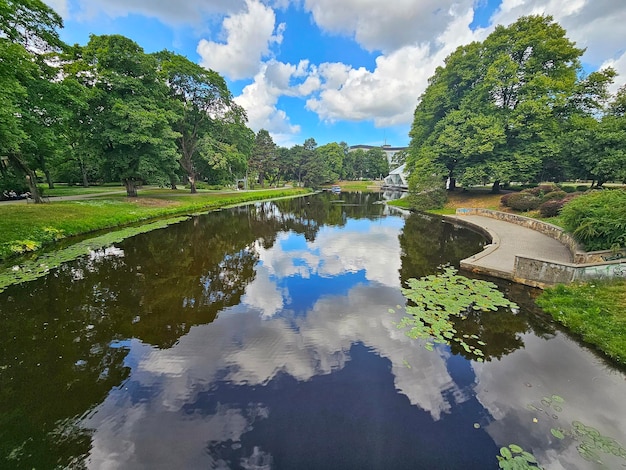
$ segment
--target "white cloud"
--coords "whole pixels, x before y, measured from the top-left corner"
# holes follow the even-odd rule
[[[226,43],[222,43],[201,39],[196,50],[201,57],[201,65],[207,68],[212,69],[234,80],[251,77],[259,70],[261,60],[270,53],[270,45],[281,43],[284,24],[279,25],[275,30],[275,15],[274,11],[257,0],[246,0],[246,11],[239,12],[224,19],[223,26]]]
[[[281,96],[304,96],[319,87],[319,80],[316,75],[316,69],[310,66],[308,61],[303,61],[296,65],[282,63],[274,60],[270,60],[262,65],[260,70],[254,78],[254,82],[246,86],[235,101],[247,111],[248,119],[248,125],[256,132],[262,128],[268,130],[277,144],[284,145],[291,141],[294,135],[300,133],[300,126],[291,124],[290,120],[285,111],[277,108],[278,101]]]
[[[318,68],[323,81],[323,90],[319,95],[309,99],[306,106],[326,121],[347,120],[359,121],[364,120],[373,120],[378,127],[409,123],[420,95],[426,88],[428,79],[448,54],[460,45],[483,36],[485,32],[481,30],[473,32],[468,28],[473,16],[473,11],[469,9],[455,19],[439,36],[436,41],[436,53],[429,44],[407,46],[377,58],[375,70],[371,72],[363,68],[354,69],[342,64],[323,64]]]
[[[305,8],[311,12],[316,23],[327,32],[345,34],[353,37],[361,45],[369,50],[395,51],[403,46],[429,42],[440,34],[454,21],[458,14],[472,8],[473,0],[393,0],[344,0],[340,2],[333,0],[305,0]]]
[[[45,3],[52,8],[65,19],[69,16],[69,0],[44,0],[44,4]]]

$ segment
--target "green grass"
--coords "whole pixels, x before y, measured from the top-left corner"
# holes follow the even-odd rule
[[[149,190],[141,192],[139,198],[129,199],[122,194],[75,201],[61,201],[42,204],[8,204],[0,205],[0,261],[23,253],[35,251],[59,239],[104,229],[122,226],[136,222],[167,216],[196,213],[250,201],[306,194],[308,190],[298,188],[288,189],[240,192],[200,193],[191,196],[188,192],[165,190]]]
[[[374,189],[379,189],[381,185],[381,181],[364,180],[360,181],[340,181],[335,184],[341,187],[341,190],[346,192],[355,191],[370,191]],[[326,186],[330,188],[330,185]]]
[[[125,191],[124,187],[120,185],[116,186],[93,186],[87,187],[77,186],[57,185],[54,189],[50,189],[46,186],[42,187],[44,196],[55,197],[65,197],[70,196],[91,194],[112,192],[121,191]]]
[[[411,204],[408,198],[404,197],[406,198],[389,201],[386,203],[389,205],[405,209],[411,209]]]
[[[596,346],[610,357],[623,364],[626,363],[626,280],[619,279],[611,281],[599,281],[576,285],[563,286],[561,285],[545,290],[537,300],[537,304],[552,316],[556,320],[561,323],[573,332],[580,335],[585,341]]]

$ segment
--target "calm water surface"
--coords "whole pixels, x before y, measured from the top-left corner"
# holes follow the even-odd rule
[[[438,345],[432,352],[397,328],[405,302],[399,287],[409,278],[435,273],[439,264],[452,264],[480,250],[485,240],[473,232],[425,215],[399,216],[378,203],[379,194],[324,195],[256,205],[213,213],[136,237],[66,265],[39,280],[10,288],[0,294],[0,468],[185,469],[497,469],[500,447],[515,444],[532,453],[546,469],[626,468],[626,415],[626,376],[557,329],[532,303],[533,291],[501,282],[498,287],[521,306],[520,312],[504,311],[472,315],[456,325],[459,335],[478,335],[484,343],[485,363],[476,362],[461,349]]]

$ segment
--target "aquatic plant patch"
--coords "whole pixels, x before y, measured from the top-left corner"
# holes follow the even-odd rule
[[[454,325],[453,320],[466,318],[471,311],[495,311],[501,308],[518,309],[517,305],[504,297],[495,284],[458,275],[455,268],[447,266],[442,268],[442,272],[417,279],[408,279],[407,288],[401,289],[409,302],[405,310],[407,314],[398,324],[398,328],[407,329],[406,334],[412,338],[426,339],[425,349],[433,350],[435,343],[448,344],[456,341],[466,352],[474,357],[477,361],[482,362],[484,354],[481,349],[470,342],[471,339],[480,346],[486,345],[477,335],[460,335]]]

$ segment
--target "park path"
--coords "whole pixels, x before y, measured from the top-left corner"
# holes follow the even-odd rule
[[[80,200],[87,199],[95,197],[111,195],[120,194],[125,194],[127,190],[123,189],[122,190],[110,191],[95,193],[77,195],[67,196],[57,196],[45,197],[48,199],[55,201],[61,201]],[[17,200],[6,200],[0,201],[0,204],[6,205],[15,204],[23,204],[32,203],[32,201],[28,201],[25,199],[19,199]]]
[[[478,226],[489,232],[492,238],[492,244],[485,247],[485,250],[461,261],[461,266],[466,269],[512,280],[513,276],[516,255],[564,263],[572,263],[572,256],[568,248],[558,241],[535,230],[512,223],[488,217],[476,215],[464,215],[462,216],[449,216],[449,218]]]

